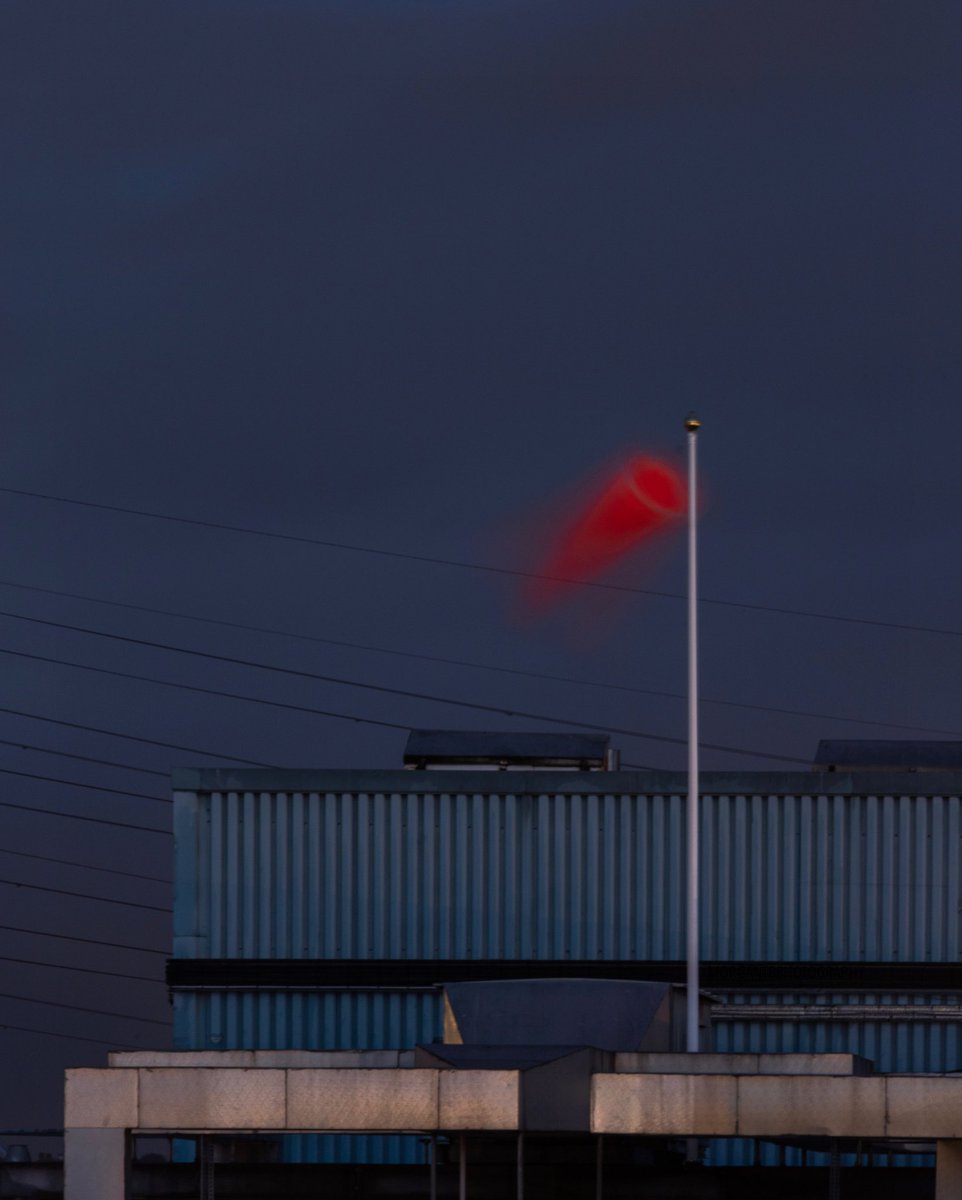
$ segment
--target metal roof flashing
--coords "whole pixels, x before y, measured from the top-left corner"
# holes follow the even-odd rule
[[[962,772],[962,740],[879,740],[865,739],[823,740],[819,744],[816,752],[814,770],[833,773],[840,769],[852,772],[892,773]]]
[[[173,791],[184,793],[308,793],[449,794],[453,791],[480,794],[684,794],[687,789],[687,774],[674,771],[499,771],[370,769],[192,767],[175,769],[170,777]],[[962,795],[962,770],[886,770],[811,770],[792,772],[728,771],[702,772],[700,793],[707,795],[745,796],[788,795]]]

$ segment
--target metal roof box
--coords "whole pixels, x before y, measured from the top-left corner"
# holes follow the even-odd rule
[[[513,1047],[588,1047],[608,1051],[669,1051],[685,1049],[685,987],[656,981],[567,978],[559,979],[534,978],[523,980],[495,980],[444,984],[444,1042],[448,1045]],[[703,992],[700,1004],[700,1024],[706,1029],[710,1018],[710,1000]]]
[[[938,740],[925,741],[907,740],[820,740],[815,758],[813,769],[827,771],[871,771],[886,770],[903,772],[962,770],[962,741]]]
[[[407,769],[570,770],[597,770],[610,769],[616,766],[609,748],[609,735],[548,732],[487,732],[448,730],[412,731],[408,738],[403,761]]]

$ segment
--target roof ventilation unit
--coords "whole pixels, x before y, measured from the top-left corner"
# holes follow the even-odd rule
[[[597,771],[618,769],[618,752],[610,747],[609,735],[543,732],[482,732],[429,730],[411,732],[403,755],[406,769],[481,770],[548,770]]]
[[[866,740],[821,740],[817,749],[813,769],[827,772],[882,771],[914,772],[937,771],[962,771],[962,741]]]

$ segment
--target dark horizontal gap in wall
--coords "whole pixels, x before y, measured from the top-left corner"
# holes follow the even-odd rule
[[[630,960],[300,959],[232,959],[170,959],[167,963],[167,984],[172,988],[289,990],[293,989],[398,990],[434,988],[441,984],[468,981],[551,978],[582,978],[640,980],[685,983],[686,966],[682,960],[634,961]],[[922,962],[814,962],[708,961],[701,963],[701,986],[706,989],[808,992],[813,990],[906,992],[962,990],[962,964]]]

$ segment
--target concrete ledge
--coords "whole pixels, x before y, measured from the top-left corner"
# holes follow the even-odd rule
[[[75,1068],[66,1070],[65,1095],[65,1126],[74,1128],[121,1129],[134,1128],[138,1123],[139,1116],[138,1071],[132,1070]]]
[[[777,1136],[789,1134],[803,1136],[886,1137],[886,1094],[884,1077],[778,1076],[740,1077],[738,1084],[737,1131],[740,1136]]]
[[[592,1077],[591,1098],[591,1131],[597,1133],[642,1133],[648,1135],[733,1136],[737,1133],[736,1122],[737,1102],[736,1077],[731,1075],[659,1075],[597,1074]]]
[[[251,1068],[255,1066],[254,1051],[246,1050],[228,1050],[224,1051],[145,1051],[111,1052],[107,1055],[110,1068],[169,1068],[200,1067],[225,1068]]]
[[[650,1075],[621,1073],[612,1075],[596,1074],[592,1081],[591,1132],[681,1136],[798,1136],[883,1137],[900,1135],[887,1127],[887,1079],[881,1076],[769,1075]],[[932,1137],[935,1115],[925,1116],[926,1128],[906,1128],[906,1136]],[[962,1081],[945,1080],[957,1103],[962,1102]]]
[[[962,1077],[951,1078],[927,1075],[919,1076],[891,1076],[886,1079],[887,1121],[887,1137],[952,1139],[962,1138]]]
[[[739,1075],[805,1075],[860,1076],[874,1073],[874,1066],[870,1060],[854,1054],[819,1054],[711,1053],[621,1052],[615,1054],[615,1073],[629,1073]]]
[[[395,1050],[345,1050],[341,1051],[271,1050],[228,1050],[224,1051],[150,1051],[112,1052],[107,1056],[111,1068],[178,1068],[197,1067],[220,1068],[339,1068],[388,1069],[413,1065],[413,1051]]]
[[[440,1096],[439,1127],[444,1130],[511,1131],[519,1129],[520,1111],[520,1072],[512,1070],[440,1070]]]
[[[792,1075],[866,1076],[875,1074],[875,1064],[869,1059],[860,1055],[844,1053],[796,1053],[788,1054],[758,1053],[759,1074]]]
[[[281,1129],[286,1127],[286,1076],[284,1070],[268,1069],[196,1068],[186,1070],[182,1069],[152,1068],[139,1071],[140,1083],[139,1128],[165,1130],[189,1129],[206,1130],[228,1129],[233,1130]]]
[[[388,1066],[327,1065],[360,1061],[396,1064],[402,1055],[394,1052],[316,1052],[326,1065],[316,1066],[315,1052],[266,1052],[273,1063],[286,1053],[289,1067],[187,1065],[183,1058],[209,1061],[206,1054],[180,1057],[180,1065],[72,1069],[66,1073],[65,1124],[69,1129],[165,1131],[254,1130],[398,1132],[428,1130],[513,1131],[522,1125],[521,1072],[513,1070],[461,1070]],[[962,1075],[853,1075],[752,1073],[752,1056],[689,1055],[694,1073],[636,1073],[623,1068],[675,1061],[675,1055],[618,1055],[620,1071],[584,1073],[573,1083],[579,1117],[564,1116],[555,1128],[583,1128],[589,1093],[591,1132],[657,1136],[836,1137],[962,1141]],[[735,1069],[728,1073],[704,1074],[704,1065],[725,1060]]]
[[[438,1071],[430,1069],[393,1070],[375,1070],[329,1069],[324,1071],[308,1070],[287,1071],[287,1125],[288,1129],[347,1131],[426,1130],[438,1128],[439,1105],[438,1092]]]

